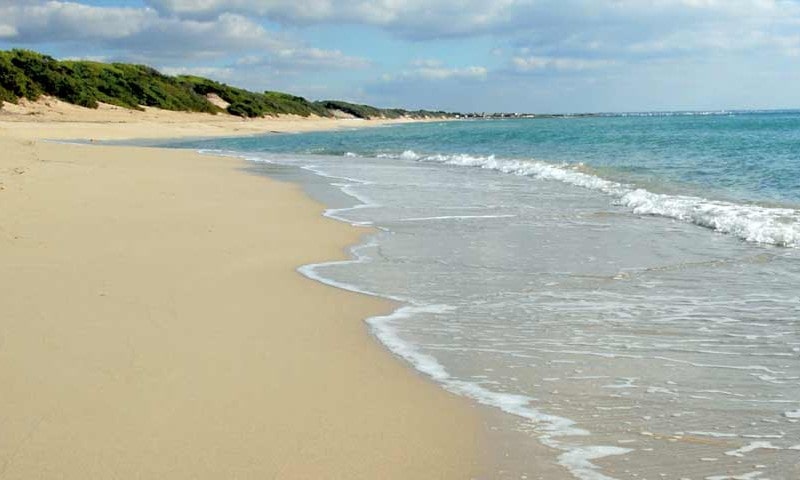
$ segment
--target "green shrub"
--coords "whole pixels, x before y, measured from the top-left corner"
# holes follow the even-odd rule
[[[229,104],[227,111],[232,114],[244,117],[261,117],[267,115],[292,114],[306,116],[314,114],[322,116],[330,116],[327,111],[310,102],[304,98],[279,92],[271,92],[257,93],[234,87],[216,81],[194,76],[182,76],[177,79],[199,95],[215,94]]]
[[[4,95],[13,95],[13,99],[9,100],[15,103],[20,98],[27,98],[33,100],[38,99],[42,92],[40,87],[34,82],[13,62],[14,56],[11,52],[0,52],[0,87],[5,91]]]
[[[302,97],[274,91],[252,92],[200,77],[192,76],[167,76],[148,66],[118,63],[109,64],[89,61],[60,61],[32,51],[16,49],[8,51],[0,51],[0,100],[16,103],[20,97],[35,100],[42,95],[54,96],[66,102],[90,108],[97,108],[100,102],[132,109],[141,109],[146,106],[170,110],[215,113],[222,111],[205,97],[214,93],[228,103],[227,113],[248,118],[289,114],[307,117],[311,115],[331,116],[331,110],[340,110],[360,118],[396,118],[404,116],[430,116],[432,112],[410,112],[399,109],[384,110],[369,106],[337,101],[311,102]]]
[[[330,100],[317,102],[319,106],[327,110],[338,110],[358,118],[366,119],[375,118],[379,118],[383,116],[382,111],[372,106],[349,103],[349,102]]]

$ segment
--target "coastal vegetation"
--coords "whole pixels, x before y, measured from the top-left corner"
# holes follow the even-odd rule
[[[233,115],[249,118],[289,114],[307,117],[313,115],[327,117],[344,115],[358,118],[443,117],[451,114],[421,110],[386,109],[334,100],[310,101],[302,97],[275,91],[253,92],[201,77],[186,75],[172,76],[166,75],[149,66],[123,63],[105,63],[89,61],[57,60],[49,56],[27,50],[0,51],[0,102],[16,103],[22,98],[34,101],[45,95],[52,96],[69,103],[89,108],[96,108],[102,103],[139,110],[145,107],[155,107],[167,110],[212,113],[226,112]],[[218,97],[222,102],[211,101],[213,96]]]
[[[311,115],[330,116],[329,112],[314,103],[310,102],[304,98],[285,93],[269,91],[258,93],[249,91],[197,76],[180,76],[175,79],[187,90],[207,99],[209,95],[216,95],[229,105],[225,108],[229,114],[245,117],[259,117],[267,115],[288,114],[293,114],[307,117]]]
[[[314,103],[329,111],[337,111],[359,118],[394,118],[409,117],[420,118],[439,117],[454,116],[455,114],[439,111],[433,111],[421,110],[411,111],[403,109],[379,109],[372,106],[333,100],[328,100]]]

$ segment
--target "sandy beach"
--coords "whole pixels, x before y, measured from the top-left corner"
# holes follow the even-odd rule
[[[285,116],[247,119],[225,114],[210,114],[170,111],[147,107],[143,107],[143,112],[101,103],[98,109],[87,109],[67,103],[51,97],[44,97],[35,103],[21,98],[18,105],[5,103],[0,111],[0,124],[3,134],[21,138],[77,139],[90,140],[156,139],[161,138],[236,136],[242,136],[267,133],[290,133],[353,128],[422,121],[418,119],[378,119],[338,118]]]
[[[153,111],[132,112],[107,106],[95,111],[59,104],[37,111],[4,111],[0,116],[0,335],[0,477],[6,479],[171,478],[226,478],[457,479],[475,477],[482,424],[476,408],[436,387],[389,354],[370,335],[362,319],[392,310],[389,303],[317,284],[295,272],[298,265],[344,257],[345,247],[356,242],[366,231],[320,217],[322,206],[308,199],[297,187],[242,172],[242,162],[181,151],[51,143],[42,138],[104,139],[224,135],[347,127],[356,121],[282,119],[246,121],[230,117]]]
[[[655,480],[800,480],[800,89],[800,0],[543,2],[219,0],[0,0],[0,480]]]

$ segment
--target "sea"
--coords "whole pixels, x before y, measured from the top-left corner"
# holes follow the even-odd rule
[[[416,123],[370,128],[352,128],[341,131],[170,142],[168,146],[248,159],[253,171],[300,183],[310,195],[328,206],[325,216],[366,228],[363,243],[352,247],[350,260],[302,266],[298,271],[317,282],[398,301],[400,307],[390,315],[367,319],[370,331],[387,349],[441,387],[496,413],[494,429],[518,440],[505,442],[485,478],[547,478],[534,465],[548,463],[569,478],[584,480],[631,479],[800,480],[800,111],[738,111],[649,113]],[[548,454],[529,463],[522,460],[542,450]]]

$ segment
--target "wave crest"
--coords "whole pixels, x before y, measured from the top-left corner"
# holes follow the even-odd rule
[[[604,193],[613,197],[617,204],[631,209],[634,214],[659,216],[688,222],[734,236],[747,241],[786,247],[800,247],[800,211],[787,208],[774,208],[710,200],[700,197],[660,194],[626,184],[609,180],[581,171],[581,165],[557,165],[535,160],[498,159],[495,155],[479,156],[464,154],[447,154],[421,155],[411,150],[407,150],[400,154],[380,154],[378,158],[393,158],[423,162],[433,162],[451,165],[486,169],[504,173],[556,181]]]

